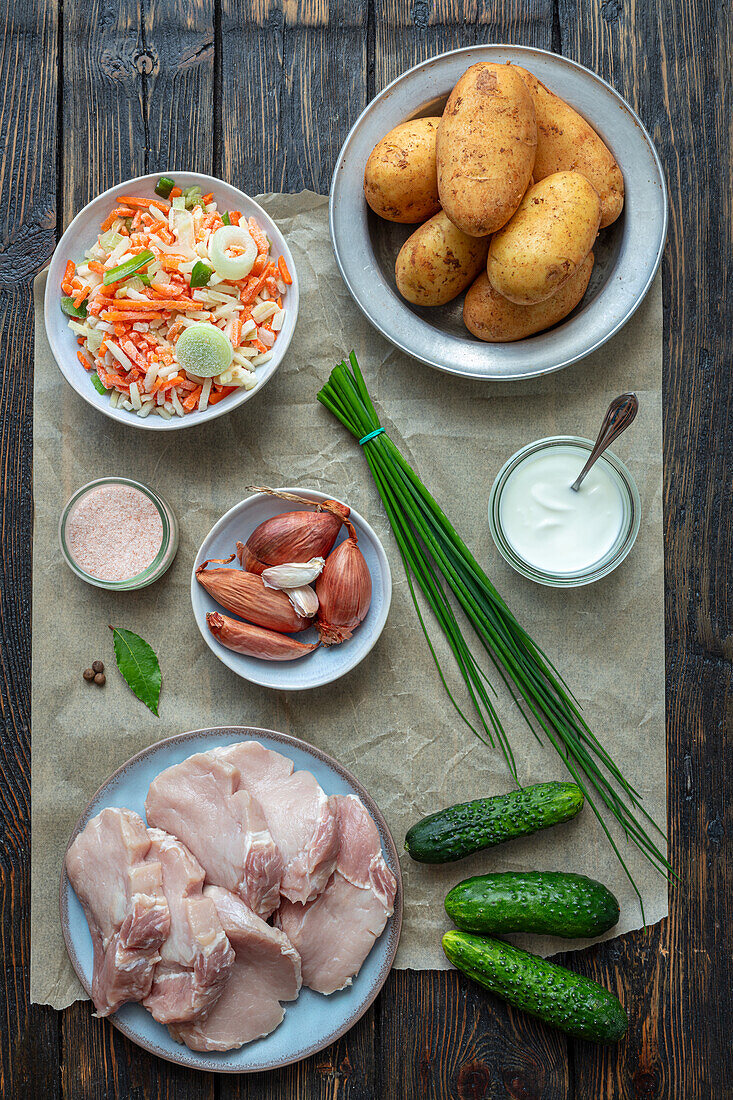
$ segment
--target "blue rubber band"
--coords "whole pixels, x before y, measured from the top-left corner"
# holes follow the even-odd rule
[[[384,427],[380,427],[375,430],[369,433],[363,437],[358,441],[359,445],[363,445],[386,430]]]

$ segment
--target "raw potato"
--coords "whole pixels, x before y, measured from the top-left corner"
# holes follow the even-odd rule
[[[507,224],[493,236],[488,253],[487,271],[490,282],[502,296],[517,304],[530,305],[543,301],[555,294],[573,274],[591,250],[599,229],[601,204],[597,191],[584,176],[576,172],[559,172],[545,178],[529,189],[516,212]]]
[[[590,253],[573,275],[555,295],[540,303],[528,306],[517,305],[502,297],[492,286],[485,272],[480,275],[467,292],[464,304],[463,317],[466,326],[472,334],[483,341],[496,343],[520,340],[545,330],[560,321],[572,311],[582,298],[587,288],[594,262],[593,253]]]
[[[482,62],[470,67],[459,80],[449,98],[438,130],[437,153],[438,185],[441,205],[452,222],[467,235],[481,237],[493,233],[507,222],[518,206],[527,188],[534,164],[537,135],[534,107],[532,96],[518,72],[511,66]]]
[[[611,151],[586,120],[523,67],[514,66],[532,93],[537,121],[537,148],[534,169],[535,180],[538,181],[558,171],[571,170],[579,172],[591,182],[600,195],[602,208],[600,227],[604,228],[616,220],[621,212],[624,201],[624,183],[621,171]]]
[[[397,287],[404,298],[414,304],[424,306],[438,306],[446,303],[462,292],[485,266],[490,239],[467,236],[451,222],[445,212],[441,211],[413,232],[398,254],[395,269]]]
[[[436,145],[439,117],[427,117],[402,123],[389,132],[374,148],[367,161],[364,178],[364,192],[367,203],[375,213],[386,220],[402,223],[417,223],[425,221],[440,209],[437,184]]]

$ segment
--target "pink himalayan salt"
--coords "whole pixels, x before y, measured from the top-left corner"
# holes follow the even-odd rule
[[[74,507],[66,522],[66,543],[71,556],[80,568],[99,580],[117,582],[131,579],[144,571],[154,560],[160,549],[163,536],[162,520],[155,505],[145,494],[130,486],[108,483],[92,489],[82,497]]]

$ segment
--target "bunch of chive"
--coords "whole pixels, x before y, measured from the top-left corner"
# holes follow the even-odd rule
[[[465,615],[475,637],[485,651],[534,735],[541,728],[584,794],[641,902],[641,895],[601,812],[602,803],[622,828],[625,835],[661,874],[673,869],[642,819],[646,820],[661,837],[665,836],[641,805],[640,797],[588,726],[573,695],[556,669],[517,621],[436,502],[383,429],[378,418],[354,353],[350,355],[350,368],[344,362],[335,368],[317,398],[363,445],[363,449],[399,547],[419,621],[452,704],[474,733],[493,747],[497,740],[514,779],[518,782],[513,750],[488,689],[493,690],[457,619],[449,591]],[[469,720],[454,697],[441,668],[415,592],[415,582],[431,608],[451,648],[478,719],[478,726]]]

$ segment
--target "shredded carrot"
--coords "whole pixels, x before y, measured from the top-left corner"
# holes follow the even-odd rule
[[[137,313],[121,310],[108,310],[103,313],[104,320],[111,323],[124,321],[141,322],[159,320],[163,320],[163,314],[158,312]]]
[[[79,308],[89,294],[92,289],[88,286],[84,286],[77,294],[77,295],[73,300],[75,308]]]
[[[94,260],[88,260],[88,266],[90,270],[99,274],[104,274],[105,270],[104,266],[98,261]]]
[[[269,243],[266,236],[253,217],[248,218],[248,227],[250,235],[255,242],[259,254],[267,254],[269,251]]]
[[[62,280],[62,287],[64,283],[70,283],[73,278],[75,274],[75,265],[73,261],[69,260],[66,265],[65,271]]]
[[[170,209],[170,205],[157,199],[137,197],[118,196],[117,200],[118,204],[124,204],[131,207],[146,208],[154,206],[166,214]]]
[[[229,211],[229,217],[231,224],[237,226],[240,224],[241,214],[239,211]]]
[[[240,295],[240,299],[243,304],[251,303],[257,295],[264,284],[275,268],[275,264],[270,261],[262,274],[257,278],[253,280],[248,280],[248,284]]]
[[[190,412],[195,407],[199,400],[202,390],[202,386],[198,384],[192,392],[186,397],[182,403],[183,407]]]
[[[183,374],[179,374],[168,379],[157,378],[150,392],[154,393],[160,390],[164,390],[179,385],[185,381],[185,377]]]
[[[223,387],[217,391],[210,394],[208,401],[209,405],[214,405],[234,391],[238,387],[233,387]]]
[[[88,371],[93,371],[93,366],[89,362],[89,361],[81,350],[77,352],[77,356],[80,362],[84,368]]]
[[[236,348],[240,345],[243,326],[242,320],[236,320],[233,325],[232,340],[233,347]]]
[[[213,194],[211,192],[203,196],[201,201],[205,205],[209,205],[213,200]]]
[[[287,264],[282,254],[278,259],[278,268],[283,281],[287,285],[292,285],[292,278],[288,269]]]

